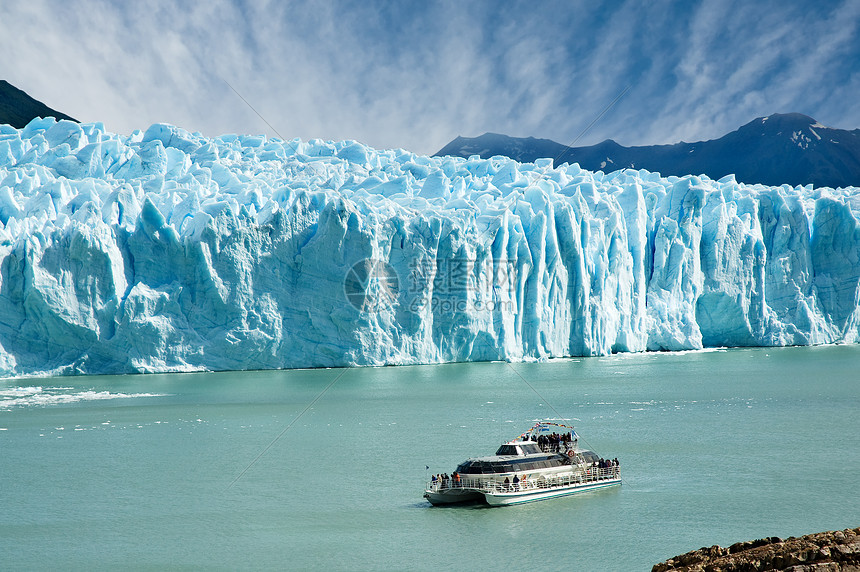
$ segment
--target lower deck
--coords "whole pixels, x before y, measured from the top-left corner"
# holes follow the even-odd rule
[[[532,479],[525,477],[512,483],[508,475],[503,480],[500,476],[439,481],[431,481],[425,488],[424,496],[431,504],[439,505],[483,500],[493,506],[511,505],[558,497],[621,484],[620,472],[618,466],[603,469],[591,468],[575,473],[540,475]]]

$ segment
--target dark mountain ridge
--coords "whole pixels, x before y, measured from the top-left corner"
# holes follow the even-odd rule
[[[667,175],[705,174],[714,180],[733,173],[738,181],[771,185],[807,185],[835,187],[860,186],[860,129],[848,130],[826,127],[810,117],[797,113],[787,113],[758,118],[718,139],[692,143],[680,142],[675,144],[625,147],[610,139],[591,146],[569,147],[547,139],[519,138],[490,133],[474,138],[458,137],[435,154],[467,157],[476,153],[484,158],[500,154],[522,162],[533,162],[536,158],[552,157],[556,165],[575,162],[587,170],[612,171],[625,168],[644,169]]]
[[[73,118],[55,110],[36,100],[23,91],[13,86],[5,80],[0,80],[0,124],[7,124],[18,129],[25,127],[31,120],[37,117],[53,117],[59,120],[64,119],[78,122]]]

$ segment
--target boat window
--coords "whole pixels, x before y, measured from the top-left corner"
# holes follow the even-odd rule
[[[461,474],[480,474],[480,467],[477,463],[468,461],[461,464],[457,467],[457,472]]]
[[[523,444],[522,449],[525,454],[533,454],[542,452],[537,444],[528,443],[530,444]]]
[[[517,448],[512,445],[505,444],[500,446],[496,453],[496,455],[500,456],[505,455],[511,455],[513,456],[518,455]]]

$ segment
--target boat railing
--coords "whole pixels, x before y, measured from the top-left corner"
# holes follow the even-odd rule
[[[460,476],[459,478],[436,479],[426,483],[425,490],[436,492],[448,489],[468,489],[483,492],[515,492],[538,489],[549,489],[582,485],[609,479],[620,479],[620,470],[618,466],[605,468],[589,468],[578,474],[552,475],[540,475],[535,478],[524,478],[515,483],[508,476],[509,482],[505,482],[497,477],[476,478]]]

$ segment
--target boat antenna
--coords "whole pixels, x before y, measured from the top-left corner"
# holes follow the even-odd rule
[[[254,465],[258,462],[261,457],[302,417],[344,374],[349,368],[346,367],[341,369],[340,373],[305,407],[275,438],[271,441],[231,483],[227,487],[228,490]]]
[[[510,362],[505,362],[512,371],[540,398],[540,400],[544,403],[552,410],[559,419],[564,419],[564,418],[527,380],[514,368]]]
[[[272,124],[261,115],[240,93],[223,77],[219,76],[226,85],[251,109],[282,141],[286,141]]]
[[[632,88],[632,84],[625,87],[587,126],[565,147],[560,152],[553,160],[553,167],[554,169],[562,156],[571,151],[573,147],[605,114]],[[531,182],[527,188],[531,188],[536,185],[540,179],[539,175],[535,180]]]
[[[547,405],[559,419],[566,419],[535,389],[533,385],[526,380],[513,366],[510,362],[505,362],[508,366],[530,389],[539,397],[541,401]],[[589,444],[577,433],[577,438],[582,440],[583,443],[591,449],[594,448]]]
[[[540,398],[542,402],[546,404],[555,414],[560,419],[566,419],[538,392],[533,385],[526,380],[513,366],[510,362],[505,362],[510,369]],[[589,449],[594,450],[594,448],[583,438],[581,434],[577,433],[576,434],[577,439],[583,442]],[[621,477],[622,483],[627,484],[627,482]]]
[[[626,86],[624,90],[602,110],[600,114],[586,126],[583,130],[568,146],[568,148],[572,148],[585,134],[587,132],[631,89],[632,85],[633,84]],[[557,160],[563,155],[565,151],[562,151],[556,159]]]

